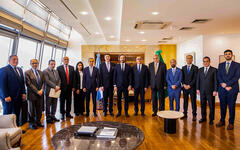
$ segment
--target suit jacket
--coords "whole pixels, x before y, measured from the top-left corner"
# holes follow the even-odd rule
[[[61,89],[62,91],[66,91],[67,90],[67,78],[65,70],[65,65],[61,65],[57,67],[57,70],[61,80]],[[68,86],[71,88],[75,87],[74,86],[74,77],[75,73],[74,71],[74,67],[70,65],[68,65],[69,80],[69,84]]]
[[[228,87],[229,86],[232,87],[232,92],[235,93],[239,92],[239,85],[238,81],[240,76],[240,64],[236,62],[232,61],[232,62],[229,69],[228,74],[227,74],[225,69],[226,63],[227,62],[220,63],[218,67],[218,71],[217,75],[219,83],[219,90],[223,90],[222,85],[221,87],[221,83],[226,83]]]
[[[198,71],[197,81],[196,86],[197,84],[197,90],[200,90],[200,93],[204,93],[205,92],[207,94],[212,94],[215,90],[217,93],[217,69],[211,66],[210,66],[206,75],[204,73],[204,67],[200,68]]]
[[[119,64],[116,65],[114,71],[114,78],[113,76],[114,85],[118,86],[116,87],[120,87],[127,88],[130,84],[132,87],[132,70],[130,66],[131,65],[129,65],[125,63],[125,68],[123,72],[121,69],[121,65]]]
[[[166,79],[166,64],[161,62],[159,62],[158,69],[156,75],[155,74],[155,69],[154,62],[153,62],[149,64],[149,68],[150,80],[150,84],[152,89],[157,88],[157,89],[161,89],[167,86]]]
[[[137,66],[137,64],[133,66],[133,88],[148,88],[149,82],[149,78],[148,74],[149,75],[147,66],[143,64],[142,65],[141,70],[139,73]]]
[[[166,79],[168,86],[168,90],[169,92],[178,90],[181,90],[182,74],[182,72],[180,68],[176,67],[176,71],[174,77],[173,75],[172,68],[170,69],[168,69],[166,77]],[[174,90],[173,90],[171,86],[173,85],[176,85],[176,89]]]
[[[24,78],[23,72],[21,68],[17,67],[18,70],[20,74],[20,77],[14,70],[10,65],[8,65],[0,69],[0,99],[4,101],[5,101],[5,98],[10,96],[13,101],[20,97],[21,95],[26,93],[25,89]]]
[[[41,97],[42,97],[44,96],[40,96],[36,93],[40,90],[44,90],[44,75],[42,71],[38,70],[37,71],[40,77],[40,85],[41,89],[38,89],[37,77],[36,76],[32,69],[30,69],[25,72],[25,76],[27,91],[27,99],[31,101],[32,100],[37,100]]]
[[[100,67],[100,79],[101,83],[100,81],[100,86],[102,86],[106,88],[113,88],[113,81],[114,69],[115,65],[114,63],[110,63],[110,69],[109,73],[105,62],[101,64]]]
[[[90,76],[90,73],[89,66],[85,68],[84,67],[83,74],[83,88],[90,89],[92,89],[99,88],[100,84],[100,77],[98,69],[94,66],[93,67],[92,76]]]
[[[52,72],[50,69],[51,68],[48,68],[43,71],[43,72],[45,80],[45,83],[44,92],[46,96],[49,96],[50,89],[53,88],[54,88],[55,90],[56,86],[60,86],[61,85],[61,81],[57,70],[54,69],[54,74]],[[55,74],[55,76],[53,75]]]
[[[196,83],[198,71],[198,67],[192,64],[191,68],[189,73],[187,73],[187,65],[186,65],[182,67],[183,77],[182,83],[188,85],[190,85],[191,89],[190,87],[190,91],[192,88],[195,92],[196,90]]]

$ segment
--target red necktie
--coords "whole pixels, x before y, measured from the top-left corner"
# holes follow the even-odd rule
[[[68,86],[69,84],[69,74],[67,64],[65,67],[66,71],[67,83]]]

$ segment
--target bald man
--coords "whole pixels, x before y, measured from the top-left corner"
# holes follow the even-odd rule
[[[65,115],[69,118],[73,118],[70,113],[71,111],[72,95],[72,91],[74,91],[74,71],[74,67],[70,65],[69,64],[69,58],[65,56],[64,58],[63,56],[63,65],[58,66],[57,69],[58,72],[61,80],[61,86],[60,105],[61,120],[63,120],[65,119]]]
[[[167,70],[166,80],[168,84],[168,92],[169,98],[170,104],[169,102],[170,108],[170,110],[174,110],[173,106],[174,100],[175,98],[175,111],[179,111],[180,109],[180,102],[181,88],[182,76],[182,72],[180,68],[176,67],[176,61],[175,59],[171,59],[170,62],[171,68]]]

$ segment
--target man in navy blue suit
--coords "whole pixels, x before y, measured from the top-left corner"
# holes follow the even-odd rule
[[[134,104],[135,114],[133,115],[137,116],[138,114],[138,98],[140,93],[141,101],[141,115],[144,116],[145,106],[145,100],[144,102],[145,93],[147,90],[149,84],[148,79],[148,69],[146,65],[142,64],[142,57],[140,56],[139,55],[136,59],[137,64],[133,66],[133,79],[134,97]]]
[[[124,105],[125,116],[128,117],[129,117],[128,112],[128,94],[130,89],[131,91],[132,85],[132,71],[131,67],[127,64],[125,62],[126,58],[125,55],[121,55],[119,56],[120,64],[115,65],[114,78],[114,90],[117,91],[117,100],[118,114],[115,116],[117,117],[121,116],[122,106],[121,102],[122,98],[122,92],[124,95],[125,102]]]
[[[168,69],[166,77],[166,80],[168,84],[168,92],[169,98],[170,104],[169,102],[170,108],[170,110],[174,110],[173,106],[174,98],[175,100],[175,111],[179,111],[180,107],[180,102],[181,88],[182,76],[182,72],[180,68],[176,67],[176,61],[177,60],[173,59],[169,61],[172,68]]]
[[[109,114],[112,116],[114,116],[113,111],[113,80],[114,68],[115,64],[110,62],[110,56],[109,54],[105,54],[104,59],[105,57],[105,62],[100,65],[100,73],[101,89],[103,92],[104,101],[103,106],[103,116],[106,116],[107,114],[107,105],[108,103],[109,104]],[[108,98],[109,99],[109,103],[108,102]]]
[[[218,127],[220,127],[225,125],[225,121],[227,108],[228,105],[229,111],[229,123],[227,127],[228,130],[232,130],[234,128],[235,110],[235,106],[237,97],[239,90],[239,86],[238,82],[240,75],[240,64],[232,60],[233,53],[232,50],[225,50],[224,52],[224,56],[226,60],[225,62],[219,64],[218,69],[217,78],[218,76],[219,86],[218,90],[220,102],[221,116],[220,122],[215,125]]]
[[[93,58],[89,58],[88,62],[89,64],[89,66],[85,68],[84,67],[83,74],[83,91],[86,92],[86,115],[88,118],[89,114],[89,110],[90,98],[90,94],[92,94],[93,108],[93,112],[95,117],[97,116],[96,111],[96,98],[97,92],[99,88],[100,84],[100,78],[98,69],[94,66],[93,67],[94,61],[94,59]]]
[[[0,99],[2,100],[3,108],[3,114],[15,114],[16,116],[17,121],[17,125],[21,124],[20,123],[19,119],[22,106],[22,101],[26,99],[26,95],[24,81],[24,77],[23,72],[21,68],[17,67],[18,63],[18,57],[15,55],[11,55],[9,58],[9,65],[6,66],[0,69]]]

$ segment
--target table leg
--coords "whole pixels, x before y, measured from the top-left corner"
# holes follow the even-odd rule
[[[173,134],[176,133],[176,119],[170,119],[164,118],[164,132],[167,133]]]

